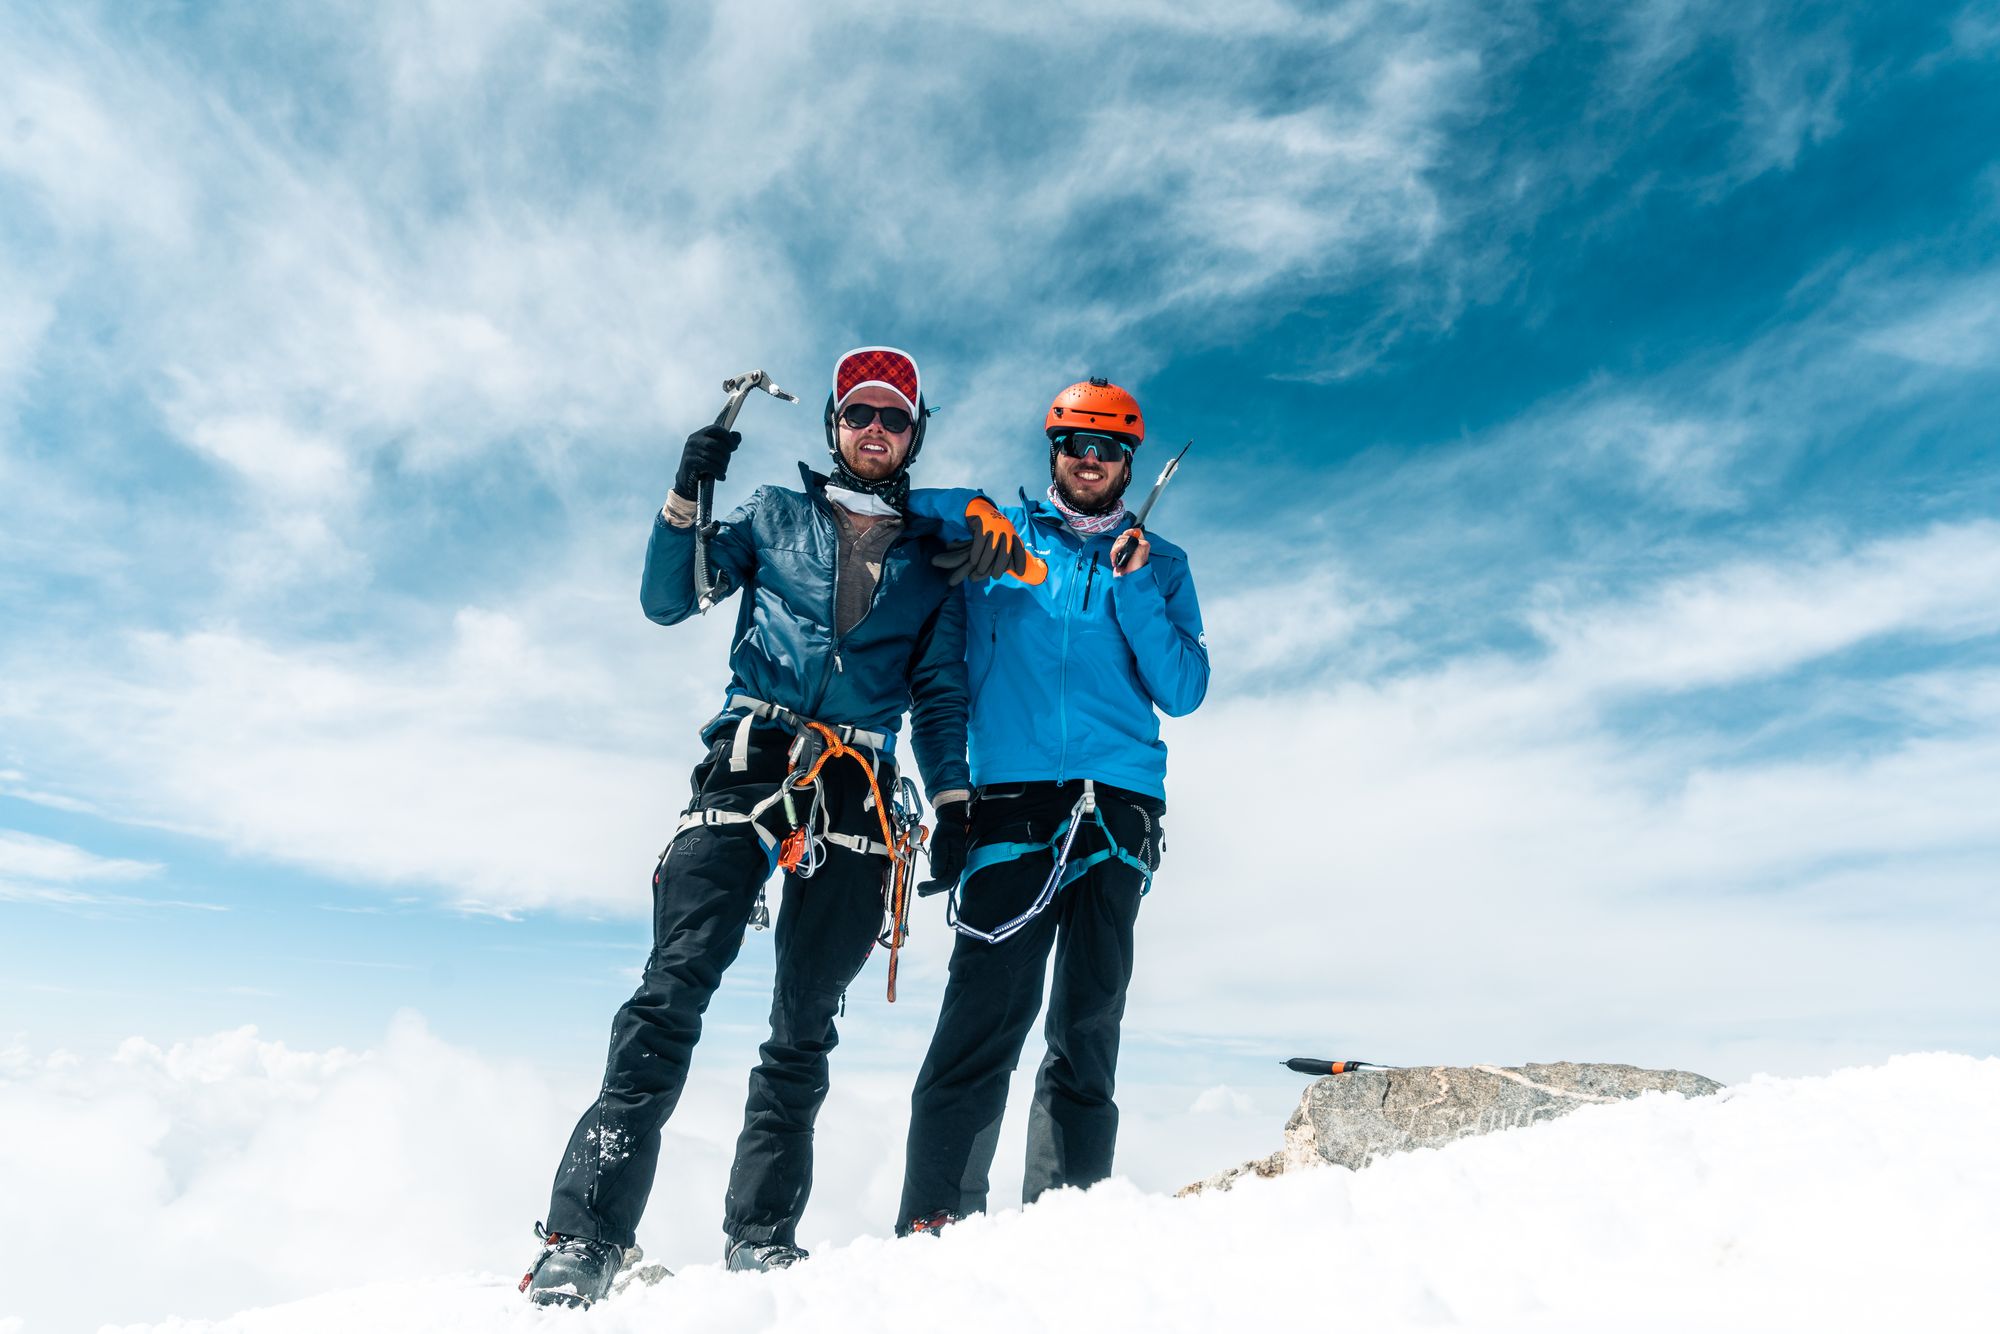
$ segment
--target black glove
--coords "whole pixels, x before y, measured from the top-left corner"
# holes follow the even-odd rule
[[[741,433],[710,424],[698,430],[687,438],[674,485],[674,492],[690,500],[697,495],[697,479],[706,476],[718,481],[725,479],[729,458],[741,442]]]
[[[927,896],[952,889],[957,885],[966,863],[971,823],[970,802],[963,800],[947,801],[935,809],[936,828],[929,845],[930,878],[918,887],[918,896]]]
[[[967,521],[974,534],[972,538],[951,544],[941,553],[932,558],[933,565],[950,571],[949,585],[956,586],[968,578],[992,579],[1008,573],[1019,576],[1027,570],[1027,549],[1011,525],[996,529],[988,527],[977,514],[970,514]]]

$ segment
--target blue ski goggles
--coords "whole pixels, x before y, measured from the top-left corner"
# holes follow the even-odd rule
[[[1100,462],[1110,464],[1122,463],[1134,452],[1134,446],[1126,438],[1111,434],[1078,430],[1060,432],[1051,437],[1053,444],[1063,454],[1071,458],[1080,459],[1093,455]]]

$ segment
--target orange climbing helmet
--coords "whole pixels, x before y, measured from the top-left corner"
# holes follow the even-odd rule
[[[1139,404],[1129,392],[1100,376],[1067,387],[1054,397],[1046,418],[1046,433],[1052,438],[1061,431],[1078,430],[1099,431],[1124,436],[1135,446],[1144,440],[1144,423]]]

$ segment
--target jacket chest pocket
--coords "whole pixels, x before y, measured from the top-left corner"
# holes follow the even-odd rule
[[[1069,625],[1073,635],[1085,638],[1119,634],[1111,604],[1113,578],[1107,558],[1099,554],[1082,560],[1074,571],[1067,599]]]
[[[768,549],[764,552],[759,577],[760,584],[781,602],[791,617],[805,624],[823,626],[830,622],[834,566],[819,553],[801,546]]]

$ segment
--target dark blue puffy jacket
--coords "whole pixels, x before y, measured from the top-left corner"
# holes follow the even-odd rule
[[[906,710],[912,714],[911,744],[928,794],[969,787],[965,754],[967,705],[964,604],[929,558],[941,549],[940,521],[914,512],[886,554],[871,610],[842,638],[834,634],[838,534],[822,476],[801,465],[805,493],[766,485],[723,521],[710,546],[711,563],[725,596],[744,588],[733,639],[729,692],[777,704],[811,719],[895,734]],[[642,579],[641,601],[647,617],[665,626],[695,614],[693,529],[675,527],[656,514]],[[734,717],[726,707],[703,731],[710,740]]]
[[[971,694],[970,761],[978,785],[1088,778],[1164,799],[1167,749],[1160,737],[1158,713],[1179,717],[1196,709],[1210,682],[1208,654],[1195,589],[1184,550],[1149,530],[1150,556],[1146,567],[1113,578],[1108,559],[1117,532],[1086,538],[1071,531],[1049,501],[1022,493],[1020,506],[1001,509],[1029,546],[1049,564],[1048,578],[1035,587],[1007,578],[965,584]],[[973,491],[939,490],[911,503],[944,523],[948,538],[965,535],[964,508]]]

